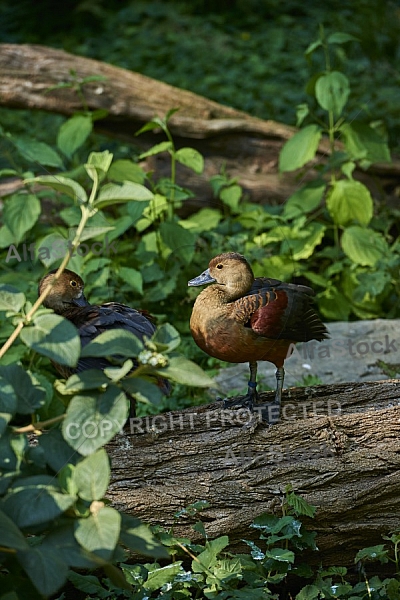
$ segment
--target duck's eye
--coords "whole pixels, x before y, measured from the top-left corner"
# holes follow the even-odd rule
[[[223,265],[221,264],[219,264],[215,267],[218,269],[222,269],[223,267]]]
[[[78,285],[76,281],[75,280],[71,280],[70,283],[70,284],[72,287],[76,287]]]

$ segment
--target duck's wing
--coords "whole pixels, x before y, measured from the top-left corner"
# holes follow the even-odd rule
[[[312,289],[307,286],[285,283],[279,280],[267,278],[256,278],[250,290],[246,295],[232,303],[234,307],[232,311],[236,320],[240,320],[246,327],[250,327],[258,335],[272,339],[285,339],[295,342],[305,342],[312,339],[321,340],[329,337],[327,330],[312,306],[314,293]]]
[[[118,303],[111,302],[100,306],[94,305],[72,308],[65,312],[64,316],[72,322],[78,330],[83,347],[103,332],[114,329],[123,329],[132,333],[140,340],[143,341],[145,337],[150,338],[153,334],[155,330],[155,325],[142,312]],[[79,372],[90,368],[103,369],[110,366],[110,362],[104,357],[84,357],[79,359],[78,365],[73,372]]]

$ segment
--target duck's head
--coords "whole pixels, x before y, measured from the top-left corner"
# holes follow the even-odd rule
[[[254,274],[247,260],[241,255],[237,253],[231,252],[218,255],[210,261],[208,269],[195,278],[188,282],[188,286],[198,286],[211,283],[223,290],[225,294],[231,298],[237,298],[249,291],[254,280]]]
[[[84,295],[84,283],[80,276],[66,268],[56,282],[54,279],[54,275],[58,269],[56,269],[49,272],[46,276],[42,278],[39,284],[38,291],[39,297],[48,285],[51,285],[51,289],[43,304],[46,307],[52,309],[58,314],[62,314],[67,310],[73,307],[82,306],[86,306],[89,304]]]

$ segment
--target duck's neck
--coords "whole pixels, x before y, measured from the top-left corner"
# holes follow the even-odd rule
[[[211,309],[214,307],[222,306],[236,300],[248,291],[244,290],[242,286],[229,285],[229,286],[218,284],[213,284],[204,289],[198,297],[198,299],[205,303]]]

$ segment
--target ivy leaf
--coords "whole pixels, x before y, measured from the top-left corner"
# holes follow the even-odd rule
[[[22,341],[29,347],[41,354],[60,364],[75,367],[78,361],[81,347],[80,338],[76,329],[70,322],[59,315],[53,314],[43,314],[36,317],[32,326],[26,327],[22,330],[20,336]]]
[[[39,200],[36,195],[21,193],[14,195],[5,202],[3,216],[4,214],[4,222],[13,236],[16,244],[20,243],[26,233],[31,230],[37,221],[41,212],[41,205]]]
[[[66,121],[60,128],[57,137],[57,145],[63,154],[69,158],[82,146],[92,131],[93,127],[92,119],[90,115],[76,114]]]
[[[293,171],[303,166],[315,157],[322,134],[321,128],[317,125],[311,124],[302,129],[289,139],[282,148],[279,158],[279,170],[282,172],[289,171]]]

